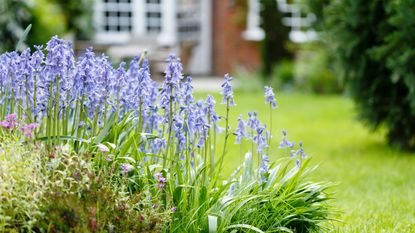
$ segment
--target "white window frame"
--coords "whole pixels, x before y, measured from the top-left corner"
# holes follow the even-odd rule
[[[168,44],[174,42],[175,35],[171,36],[170,31],[175,28],[175,24],[174,0],[162,0],[159,5],[155,3],[146,4],[146,0],[131,0],[131,3],[124,3],[126,4],[130,4],[132,15],[131,31],[107,31],[103,29],[105,7],[112,4],[105,3],[101,0],[97,0],[94,7],[94,17],[95,25],[97,25],[95,36],[95,42],[100,43],[121,44],[130,42],[134,38],[154,38]],[[156,10],[160,10],[161,16],[160,20],[154,19],[150,19],[151,21],[147,18],[147,9],[155,8]],[[156,25],[160,24],[161,30],[151,32],[147,30],[148,24]]]
[[[247,26],[246,30],[242,33],[242,37],[247,40],[254,41],[260,41],[264,39],[265,35],[264,31],[263,30],[260,26],[260,4],[259,0],[249,0],[248,5]]]
[[[282,21],[283,25],[290,27],[289,37],[291,41],[297,43],[301,43],[314,40],[317,38],[317,33],[310,28],[306,30],[302,30],[302,28],[311,26],[311,24],[315,19],[315,14],[308,13],[306,17],[301,17],[301,9],[298,3],[287,3],[287,0],[276,0],[279,10],[283,13],[289,13],[291,17],[283,17]],[[259,0],[248,0],[247,29],[243,32],[242,36],[247,40],[260,41],[264,38],[265,34],[263,30],[260,26],[260,4]]]

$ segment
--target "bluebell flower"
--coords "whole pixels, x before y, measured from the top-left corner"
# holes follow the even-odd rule
[[[208,122],[214,126],[216,130],[220,132],[221,130],[217,123],[221,119],[217,114],[215,110],[215,104],[216,102],[213,96],[209,95],[207,95],[205,102],[205,106],[204,111],[208,119]]]
[[[168,85],[176,88],[180,86],[180,84],[182,77],[182,69],[183,71],[182,65],[179,58],[172,54],[168,57],[167,61],[168,63],[166,70],[165,71],[165,83]]]
[[[257,118],[257,112],[248,112],[248,117],[247,126],[252,129],[255,130],[260,124],[259,120]]]
[[[265,87],[265,102],[271,104],[272,108],[276,108],[277,106],[274,94],[272,87],[266,86]]]
[[[268,165],[266,161],[267,160],[262,160],[260,164],[259,170],[261,174],[264,174],[268,172],[269,170]]]
[[[243,138],[248,136],[246,130],[246,128],[244,120],[242,119],[242,115],[240,114],[238,118],[238,124],[236,129],[234,133],[236,136],[235,144],[240,144],[240,143]]]
[[[45,60],[45,69],[48,75],[45,75],[44,78],[47,78],[47,81],[53,81],[58,76],[62,77],[66,75],[66,73],[72,69],[74,65],[74,61],[72,45],[70,42],[66,42],[62,39],[60,39],[55,35],[47,44],[46,49],[48,53]]]
[[[194,102],[193,91],[192,81],[192,77],[188,76],[182,87],[182,92],[181,90],[183,102],[184,107],[188,107]]]
[[[167,145],[166,140],[163,138],[155,138],[155,139],[151,141],[155,142],[151,144],[151,148],[150,148],[152,153],[154,154],[158,154],[159,152],[163,152]]]
[[[233,91],[231,83],[232,77],[228,75],[230,74],[225,74],[224,79],[224,81],[221,86],[222,88],[222,93],[223,97],[222,104],[226,104],[229,100],[229,106],[235,106],[235,104],[233,98]]]
[[[300,140],[299,144],[300,148],[296,151],[295,156],[302,154],[301,155],[302,158],[306,158],[307,156],[307,155],[304,150],[303,145],[303,144]]]
[[[279,145],[279,148],[285,148],[287,147],[291,149],[294,147],[294,142],[292,142],[288,141],[286,135],[287,137],[287,134],[285,130],[282,131],[283,134],[283,138]]]
[[[264,154],[264,150],[267,146],[268,147],[266,139],[263,133],[265,129],[265,127],[260,125],[256,129],[256,134],[253,138],[253,141],[256,143],[257,147],[257,152],[261,154]]]
[[[173,126],[174,137],[176,138],[177,144],[177,152],[180,153],[184,150],[187,142],[186,143],[186,138],[185,133],[183,129],[184,124],[183,117],[180,113],[176,114],[175,114],[173,118],[173,123],[172,128]]]

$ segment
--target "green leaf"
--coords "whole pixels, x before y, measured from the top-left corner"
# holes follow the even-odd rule
[[[117,157],[117,161],[118,159],[121,160],[126,160],[130,162],[135,165],[136,163],[136,162],[133,158],[125,156],[121,157]]]
[[[25,29],[23,33],[19,39],[19,40],[16,46],[16,50],[18,51],[22,51],[24,49],[23,47],[25,43],[25,41],[32,27],[32,24],[29,24],[27,28]]]
[[[225,230],[230,229],[236,228],[240,228],[252,230],[259,233],[265,233],[262,230],[256,227],[246,224],[233,224],[235,225],[231,225],[225,228]]]
[[[68,140],[72,140],[86,143],[90,143],[90,140],[86,139],[79,138],[74,136],[66,135],[63,135],[59,136],[53,136],[49,137],[45,136],[41,137],[38,137],[34,140],[45,141],[49,139],[56,139],[65,141]]]
[[[217,231],[218,224],[217,220],[218,218],[219,217],[215,216],[208,215],[208,221],[209,233],[216,233]]]
[[[115,115],[116,114],[112,113],[106,123],[106,125],[99,133],[94,139],[94,144],[98,144],[103,142],[106,137],[110,134],[111,129],[113,126],[115,122]],[[108,141],[107,139],[106,141]]]
[[[183,187],[179,186],[175,188],[173,194],[173,202],[176,206],[180,206],[179,205],[181,201],[182,191]]]

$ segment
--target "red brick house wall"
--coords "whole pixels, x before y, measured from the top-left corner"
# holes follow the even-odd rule
[[[246,27],[242,23],[237,21],[236,18],[241,13],[239,8],[235,5],[235,1],[229,0],[212,0],[212,73],[215,75],[222,75],[226,73],[234,73],[239,66],[251,70],[256,70],[260,68],[260,43],[255,41],[248,41],[241,36]]]

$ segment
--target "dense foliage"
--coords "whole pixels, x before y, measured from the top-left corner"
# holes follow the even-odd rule
[[[27,1],[6,0],[2,0],[0,3],[0,52],[5,51],[11,51],[15,49],[17,45],[17,41],[24,35],[24,31],[29,25],[31,21],[32,17],[30,11],[30,6]]]
[[[334,1],[320,1],[311,5],[322,18],[319,22],[319,27],[328,33],[328,41],[334,47],[337,60],[344,75],[357,104],[361,118],[375,128],[382,125],[387,126],[389,143],[405,148],[415,149],[415,74],[414,70],[415,54],[415,17],[413,13],[415,2],[406,0],[384,1],[347,0],[343,1],[332,0]],[[318,6],[327,5],[327,9],[319,10]]]
[[[13,52],[0,55],[0,136],[13,139],[18,143],[35,145],[40,151],[32,151],[34,158],[26,173],[30,173],[33,167],[41,167],[38,185],[44,190],[39,194],[57,198],[40,199],[39,204],[29,205],[22,210],[10,215],[7,210],[16,208],[12,205],[0,205],[1,229],[46,229],[57,232],[62,231],[99,230],[118,231],[221,232],[243,229],[262,231],[307,232],[313,230],[323,230],[321,223],[328,220],[331,210],[327,203],[326,185],[306,181],[307,175],[311,170],[307,166],[309,160],[301,142],[297,144],[288,140],[285,130],[279,147],[291,155],[272,163],[268,157],[271,134],[255,112],[248,113],[247,122],[240,115],[235,131],[230,127],[229,112],[235,105],[233,97],[232,78],[226,74],[222,85],[223,103],[226,107],[225,115],[220,117],[215,108],[215,99],[209,94],[205,100],[194,100],[191,76],[183,78],[180,60],[173,55],[169,56],[163,85],[151,80],[148,61],[142,56],[134,58],[127,68],[123,62],[115,70],[105,56],[96,56],[90,48],[83,57],[76,60],[70,43],[55,37],[48,42],[45,50],[39,45],[33,53],[28,49],[21,53]],[[230,139],[234,134],[236,143],[250,142],[252,151],[246,153],[244,163],[228,178],[223,177],[224,161]],[[6,187],[32,187],[31,182],[13,171],[26,168],[18,165],[9,173],[24,181],[15,182],[11,179],[3,182],[12,182]],[[265,101],[270,107],[270,125],[272,130],[272,112],[277,106],[272,88],[265,87]],[[13,198],[18,191],[13,188],[1,188],[0,199]],[[10,158],[1,154],[6,150],[0,144],[0,158],[11,163]],[[26,212],[39,214],[35,217],[27,216]]]
[[[68,30],[74,33],[74,37],[79,40],[86,40],[91,39],[94,31],[93,22],[93,8],[96,0],[80,0],[76,1],[58,0],[52,0],[59,5],[62,11],[66,24]]]
[[[0,3],[0,52],[11,51],[16,49],[18,41],[22,39],[26,43],[22,43],[17,50],[23,50],[27,45],[32,46],[38,44],[44,44],[54,35],[65,35],[72,33],[75,40],[86,40],[91,39],[94,31],[93,22],[93,8],[95,0],[68,1],[66,0],[35,0],[31,1],[19,0],[2,0]],[[27,36],[24,32],[29,25],[31,26]]]

